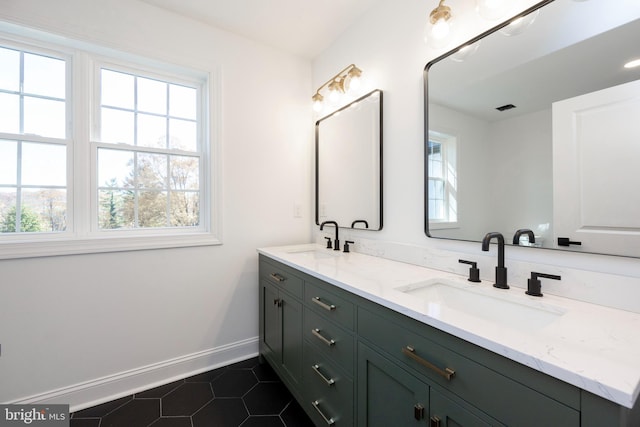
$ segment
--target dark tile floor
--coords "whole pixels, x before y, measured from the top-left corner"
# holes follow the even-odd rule
[[[312,423],[268,364],[259,364],[257,357],[248,360],[201,374],[87,409],[73,413],[70,422],[70,427],[255,427],[313,427]]]

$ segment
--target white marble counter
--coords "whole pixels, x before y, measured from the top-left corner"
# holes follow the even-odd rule
[[[526,295],[521,287],[504,290],[494,288],[491,282],[471,283],[464,277],[450,273],[362,254],[328,250],[320,245],[311,244],[257,249],[260,253],[341,288],[453,335],[626,407],[632,408],[640,391],[640,315],[629,312],[550,295],[541,298]],[[477,298],[478,304],[471,310],[465,310],[402,292],[397,289],[436,278],[446,281],[455,287],[468,290],[472,298]],[[489,302],[488,297],[509,301],[509,308],[517,308],[498,313],[489,309],[483,313],[484,301]],[[540,312],[549,314],[541,323],[535,315]],[[531,312],[537,320],[529,322]],[[541,281],[544,295],[545,279]]]

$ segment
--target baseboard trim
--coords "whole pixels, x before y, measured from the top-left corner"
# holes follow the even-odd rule
[[[226,345],[186,355],[96,379],[19,399],[8,403],[19,404],[51,404],[58,403],[70,405],[70,411],[73,412],[123,397],[194,375],[254,357],[258,355],[259,338],[255,337]]]

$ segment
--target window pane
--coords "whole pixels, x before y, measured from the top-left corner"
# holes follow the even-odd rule
[[[66,230],[66,205],[67,197],[66,190],[62,189],[51,189],[43,188],[41,189],[31,189],[22,191],[22,195],[23,205],[21,209],[20,224],[21,232],[57,232]]]
[[[167,113],[167,84],[159,81],[138,77],[137,82],[138,97],[137,100],[137,109],[141,111],[156,113],[166,115]]]
[[[12,49],[0,48],[0,67],[0,89],[17,92],[19,91],[20,59],[20,52]]]
[[[106,142],[134,144],[134,113],[125,111],[117,110],[109,108],[101,108],[101,140]]]
[[[66,82],[65,71],[65,61],[34,54],[24,53],[24,85],[23,89],[25,93],[34,94],[64,99]]]
[[[47,137],[58,138],[65,138],[66,134],[65,109],[65,102],[42,99],[24,96],[24,134],[33,134]]]
[[[49,144],[29,143],[22,143],[22,185],[57,186],[66,186],[66,146]]]
[[[99,204],[98,208],[99,220],[99,225],[100,229],[107,229],[128,228],[132,227],[133,211],[133,192],[124,190],[107,189],[109,190],[99,190]]]
[[[137,131],[137,145],[141,146],[159,148],[166,148],[166,119],[163,117],[154,116],[146,114],[138,114]]]
[[[171,192],[171,226],[195,226],[199,225],[199,192],[175,192]]]
[[[127,74],[104,69],[101,69],[101,105],[105,105],[129,109],[134,109],[134,76]]]
[[[167,156],[162,154],[137,153],[137,183],[139,188],[158,189],[166,189],[167,161]]]
[[[179,149],[187,151],[197,151],[197,131],[196,122],[176,119],[169,119],[170,141],[170,148],[175,149]]]
[[[0,140],[0,185],[15,185],[17,182],[17,143],[13,141]],[[0,201],[0,210],[2,205],[2,201]]]
[[[98,187],[126,188],[133,187],[133,152],[117,150],[103,149],[98,149]]]
[[[16,226],[15,222],[16,218],[15,212],[16,206],[16,196],[17,192],[15,188],[0,188],[0,232],[15,232]]]
[[[0,93],[0,132],[13,133],[20,133],[20,100],[19,95],[15,95],[3,93]]]
[[[151,191],[140,191],[138,194],[138,227],[167,227],[167,192]]]
[[[197,102],[196,89],[172,84],[171,83],[169,91],[169,114],[172,116],[195,120],[197,112]]]
[[[197,157],[181,156],[171,156],[170,161],[170,185],[171,189],[186,190],[195,190],[199,189],[199,160]]]

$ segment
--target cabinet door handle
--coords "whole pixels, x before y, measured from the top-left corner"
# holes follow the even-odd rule
[[[316,328],[311,331],[314,336],[315,336],[327,345],[331,347],[335,345],[337,343],[332,339],[328,339],[323,336],[320,334],[321,330],[317,328]]]
[[[319,407],[319,402],[320,401],[316,400],[312,402],[311,403],[314,408],[320,415],[329,426],[334,424],[336,422],[331,418],[327,418],[327,417],[322,411]]]
[[[424,417],[424,406],[421,404],[419,403],[414,406],[414,418],[419,421],[423,419]]]
[[[281,307],[282,305],[282,299],[274,299],[274,306]]]
[[[323,374],[322,373],[319,368],[320,368],[318,364],[316,364],[311,366],[311,367],[318,376],[325,382],[327,386],[332,386],[335,382],[335,380],[331,378],[328,378]]]
[[[435,416],[432,416],[430,419],[430,427],[440,427],[441,423],[439,422],[441,421],[439,417]]]
[[[282,282],[286,280],[285,277],[284,277],[277,273],[272,273],[271,272],[270,277],[278,282]]]
[[[316,296],[317,297],[312,298],[312,302],[313,302],[323,308],[328,311],[332,311],[336,309],[336,306],[332,304],[326,304],[325,302],[321,301],[321,298]]]
[[[420,364],[432,370],[448,380],[451,380],[455,374],[455,371],[447,367],[443,370],[419,356],[415,353],[415,349],[411,346],[407,346],[402,349],[402,353],[408,356]]]

